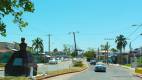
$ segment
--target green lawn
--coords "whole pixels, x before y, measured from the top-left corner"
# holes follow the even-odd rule
[[[126,64],[123,66],[131,67],[131,64]]]

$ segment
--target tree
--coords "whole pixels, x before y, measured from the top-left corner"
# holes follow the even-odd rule
[[[90,61],[90,59],[95,58],[96,58],[96,53],[94,49],[89,48],[84,54],[84,55],[87,59],[87,61]]]
[[[56,48],[52,51],[55,53],[59,52],[58,51],[58,49]]]
[[[111,48],[111,51],[114,52],[118,52],[118,50],[114,48]]]
[[[34,5],[32,1],[30,0],[0,0],[0,33],[2,36],[6,36],[6,25],[3,21],[3,20],[6,16],[10,15],[14,17],[13,22],[17,24],[18,24],[19,27],[22,32],[22,28],[26,27],[28,24],[27,22],[23,20],[22,16],[24,12],[34,12],[35,8],[34,10]]]
[[[110,47],[109,43],[107,41],[105,45],[101,45],[101,49],[105,51],[105,59],[107,62],[108,64],[108,51]]]
[[[64,44],[63,47],[64,47],[63,51],[68,55],[71,55],[71,50],[70,45]]]
[[[119,35],[118,37],[117,35],[115,42],[117,44],[116,48],[117,46],[117,48],[120,52],[120,63],[122,63],[122,55],[121,57],[122,53],[122,49],[124,49],[124,51],[127,44],[127,39],[123,36],[125,35]]]
[[[33,44],[32,45],[33,49],[37,52],[35,53],[40,53],[44,52],[43,40],[42,39],[38,37],[39,38],[37,38],[34,40],[32,40]]]

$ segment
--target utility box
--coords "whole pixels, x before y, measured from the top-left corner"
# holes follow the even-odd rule
[[[25,39],[23,38],[22,37],[20,47],[20,51],[18,51],[14,52],[10,59],[9,60],[5,67],[5,76],[27,76],[25,77],[32,75],[30,74],[31,72],[31,68],[32,66],[32,70],[33,76],[37,75],[37,65],[34,61],[34,57],[33,59],[32,54],[28,53],[27,53],[26,49],[27,45],[25,42]]]

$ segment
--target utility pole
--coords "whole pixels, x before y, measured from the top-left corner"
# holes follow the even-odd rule
[[[140,49],[140,63],[142,63],[142,46]],[[142,34],[142,33],[140,34],[141,36]]]
[[[97,53],[98,62],[100,60],[100,56],[99,52],[100,54],[100,49],[98,47],[98,55]]]
[[[127,64],[130,63],[131,65],[132,61],[130,57],[130,55],[134,54],[132,52],[132,43],[130,42],[129,46],[130,52],[128,56]]]
[[[51,34],[48,34],[48,41],[49,39],[48,43],[48,47],[49,51],[48,49],[50,55],[50,49],[51,45],[50,44],[50,40]]]
[[[76,42],[76,33],[80,33],[78,32],[71,32],[68,34],[72,33],[73,34],[74,42],[74,46],[75,50],[74,53],[75,51],[75,55],[77,58],[78,52]]]

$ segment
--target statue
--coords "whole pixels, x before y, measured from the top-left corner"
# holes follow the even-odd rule
[[[26,45],[25,40],[25,38],[21,38],[21,43],[19,44],[20,48],[20,52],[22,53],[26,52],[27,43]]]

